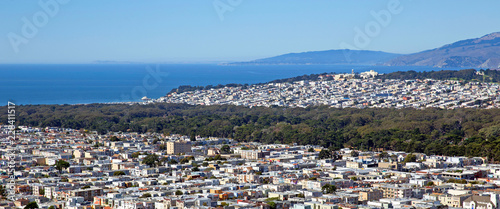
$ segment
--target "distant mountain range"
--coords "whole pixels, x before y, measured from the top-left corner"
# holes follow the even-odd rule
[[[486,35],[480,38],[463,40],[434,49],[424,51],[412,54],[405,55],[390,53],[379,51],[357,50],[338,50],[316,51],[297,53],[292,53],[246,62],[242,62],[228,63],[231,65],[274,65],[297,64],[364,64],[375,65],[398,66],[417,66],[446,67],[462,67],[500,69],[500,32]]]
[[[313,51],[310,52],[296,53],[283,54],[283,55],[246,62],[241,62],[229,63],[236,65],[275,65],[298,64],[381,64],[392,59],[400,56],[400,54],[396,54],[378,51],[358,50],[347,50],[342,50]]]
[[[462,67],[485,68],[497,69],[500,68],[500,32],[484,35],[483,37],[474,39],[463,40],[434,49],[412,54],[400,56],[384,64],[388,66],[422,66],[445,67]]]

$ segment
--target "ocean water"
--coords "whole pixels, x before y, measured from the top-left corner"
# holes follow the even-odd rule
[[[399,67],[377,66],[347,65],[270,65],[248,66],[224,66],[212,64],[97,64],[59,65],[17,65],[0,65],[0,106],[5,106],[9,100],[18,104],[77,104],[139,101],[144,96],[151,98],[157,98],[165,95],[172,89],[182,85],[202,86],[233,83],[252,84],[307,74],[328,73],[349,73],[353,68],[355,72],[363,72],[369,70],[374,70],[380,73],[388,73],[398,71],[407,71],[411,70],[420,71],[442,70],[428,67]]]

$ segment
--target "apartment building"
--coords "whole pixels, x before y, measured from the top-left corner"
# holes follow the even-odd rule
[[[472,195],[470,194],[457,195],[443,194],[444,195],[440,195],[438,198],[441,203],[441,204],[446,205],[450,207],[463,207],[463,202]]]
[[[247,150],[240,150],[241,158],[246,159],[250,159],[255,160],[265,158],[265,156],[269,156],[270,154],[271,153],[267,151]]]
[[[371,190],[360,191],[359,194],[359,201],[363,202],[364,201],[372,201],[381,199],[383,197],[383,193],[382,190],[374,189],[369,189]]]
[[[407,187],[403,187],[399,185],[383,185],[378,188],[379,189],[383,192],[383,197],[386,198],[410,198],[412,195],[412,189]]]
[[[69,197],[83,197],[85,201],[91,201],[96,196],[102,196],[103,194],[103,189],[101,188],[89,188],[87,189],[83,189],[73,190],[69,192]]]
[[[186,153],[191,152],[191,144],[188,142],[178,141],[174,141],[176,142],[167,142],[167,154],[173,154]]]

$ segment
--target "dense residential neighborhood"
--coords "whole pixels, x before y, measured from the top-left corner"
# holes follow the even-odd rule
[[[366,151],[349,148],[331,150],[318,146],[287,144],[240,143],[232,139],[192,137],[170,134],[119,132],[100,135],[95,132],[54,127],[36,128],[21,126],[17,128],[15,141],[9,126],[1,126],[0,169],[2,190],[0,208],[24,208],[33,203],[40,208],[66,208],[73,209],[96,208],[137,209],[192,208],[223,208],[234,209],[245,208],[280,209],[285,208],[306,209],[367,208],[479,208],[489,209],[500,208],[500,164],[492,164],[490,159],[477,157],[472,158],[452,156],[430,156],[420,153],[408,153],[377,149]],[[13,164],[16,170],[12,173],[8,166]]]
[[[189,91],[180,93],[172,93],[153,102],[182,103],[197,105],[221,105],[225,104],[249,106],[267,106],[305,107],[313,105],[325,105],[337,108],[416,108],[420,109],[433,107],[446,109],[463,108],[495,108],[500,107],[499,102],[500,85],[495,83],[467,82],[452,80],[417,79],[413,80],[381,79],[375,77],[379,74],[373,70],[357,74],[330,74],[321,76],[322,80],[316,81],[310,81],[304,80],[291,83],[272,83],[257,85],[233,87],[227,87],[216,89]]]

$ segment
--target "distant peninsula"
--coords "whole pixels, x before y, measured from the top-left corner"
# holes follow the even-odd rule
[[[399,54],[389,53],[380,51],[354,50],[342,49],[344,50],[309,51],[311,52],[294,53],[290,53],[268,58],[261,59],[245,62],[238,62],[228,63],[228,65],[296,65],[319,64],[345,64],[368,65],[381,64],[401,55]]]
[[[449,68],[454,67],[463,67],[496,69],[500,68],[500,32],[499,32],[486,35],[480,38],[464,40],[460,41],[437,48],[417,53],[401,56],[387,62],[383,65],[392,66],[420,66],[445,67]]]
[[[223,65],[297,65],[320,64],[342,64],[365,65],[405,66],[425,66],[443,68],[465,68],[500,69],[500,32],[496,32],[478,38],[463,40],[437,48],[411,54],[398,54],[379,51],[341,49],[336,50],[316,51],[297,53],[290,53],[277,56],[250,61],[227,63]]]

